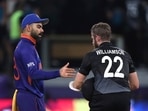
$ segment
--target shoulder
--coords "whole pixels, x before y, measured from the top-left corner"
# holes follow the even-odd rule
[[[95,49],[93,50],[88,52],[84,55],[83,60],[87,61],[91,60],[96,57],[96,50]]]
[[[89,56],[95,54],[97,50],[98,49],[94,49],[90,51],[85,54],[85,55]]]
[[[30,44],[29,43],[22,40],[21,40],[16,47],[15,52],[16,52],[23,55],[27,53],[29,54],[29,53],[33,52],[34,48],[34,45]]]

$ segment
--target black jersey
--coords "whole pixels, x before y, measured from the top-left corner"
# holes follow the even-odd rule
[[[130,92],[130,90],[128,82],[128,77],[130,73],[135,72],[135,68],[132,60],[130,55],[125,51],[117,47],[115,47],[109,42],[103,42],[99,47],[92,51],[86,54],[83,59],[82,63],[80,67],[79,72],[87,76],[91,70],[93,73],[95,78],[95,82],[94,86],[97,91],[103,94],[109,93],[124,92]]]

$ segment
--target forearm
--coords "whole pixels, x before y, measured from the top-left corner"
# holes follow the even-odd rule
[[[60,75],[59,70],[49,71],[39,70],[37,70],[33,72],[30,74],[30,76],[33,80],[34,79],[46,80],[55,78],[60,77]]]
[[[76,91],[81,90],[81,87],[86,77],[87,76],[82,75],[84,74],[78,73],[77,73],[75,78],[74,81],[72,81],[69,85],[72,90]]]

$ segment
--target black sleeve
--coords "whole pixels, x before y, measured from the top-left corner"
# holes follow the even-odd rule
[[[134,63],[132,59],[132,58],[128,52],[127,55],[129,59],[129,73],[135,72],[135,68]]]
[[[85,75],[86,77],[88,75],[91,69],[90,55],[90,53],[87,53],[84,57],[83,59],[80,67],[79,70],[80,73]]]

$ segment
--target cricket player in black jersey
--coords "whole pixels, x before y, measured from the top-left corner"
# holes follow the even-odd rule
[[[88,98],[89,102],[90,111],[130,111],[130,109],[131,91],[139,88],[139,81],[137,73],[134,66],[133,61],[130,55],[125,51],[119,48],[112,45],[111,40],[111,29],[110,25],[106,23],[100,22],[101,23],[94,24],[91,29],[91,35],[92,43],[95,49],[92,51],[87,53],[84,57],[78,72],[76,75],[75,79],[69,83],[69,86],[72,90],[77,91],[84,91],[81,93],[90,93],[93,88],[91,87],[87,87],[83,90],[81,89],[85,82],[87,75],[91,73],[90,72],[91,70],[94,75],[94,82],[93,84],[94,89],[92,95]]]

